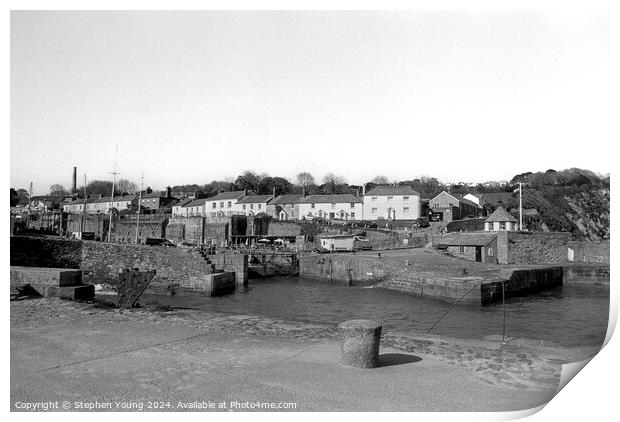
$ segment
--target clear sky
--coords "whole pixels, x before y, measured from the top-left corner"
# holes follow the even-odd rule
[[[36,194],[46,193],[53,182],[70,187],[73,166],[78,166],[78,184],[86,172],[88,179],[110,179],[115,147],[118,143],[118,172],[137,183],[143,171],[146,184],[158,190],[168,185],[209,182],[236,176],[246,168],[292,179],[300,171],[310,171],[318,180],[328,171],[345,176],[350,183],[361,183],[379,174],[401,180],[429,174],[447,182],[505,180],[520,172],[579,167],[602,173],[610,172],[613,157],[606,151],[611,140],[608,83],[609,22],[605,13],[564,11],[560,12],[533,11],[255,12],[11,12],[11,127],[10,160],[11,187],[25,189],[32,180]]]

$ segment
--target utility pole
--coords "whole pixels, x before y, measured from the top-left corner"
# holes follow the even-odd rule
[[[136,232],[135,237],[135,243],[138,244],[139,223],[141,205],[141,201],[143,186],[143,174],[142,172],[141,179],[141,183],[140,188],[138,205],[137,216]]]
[[[27,222],[26,224],[27,228],[30,221],[31,208],[32,204],[31,202],[33,186],[33,182],[31,180],[29,187],[29,195],[28,193],[29,200],[28,205]]]
[[[108,238],[108,242],[111,242],[112,217],[112,213],[114,194],[115,182],[115,178],[118,173],[116,172],[117,168],[117,159],[118,145],[115,145],[115,152],[114,167],[113,172],[110,172],[113,176],[112,192],[111,194],[109,210],[109,223]]]
[[[522,184],[523,183],[519,182],[519,230],[522,231],[523,231],[523,226],[522,207]]]
[[[83,204],[82,219],[81,230],[82,234],[84,232],[85,224],[85,215],[87,199],[86,198],[86,174],[84,174],[84,193]],[[82,235],[83,234],[79,235],[82,236]]]

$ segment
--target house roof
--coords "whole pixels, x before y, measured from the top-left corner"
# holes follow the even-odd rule
[[[304,204],[311,203],[329,203],[333,204],[338,203],[362,203],[361,199],[351,194],[334,194],[332,195],[311,195],[304,198],[300,198],[296,203]]]
[[[271,203],[273,205],[277,205],[292,204],[296,202],[304,196],[300,194],[286,194],[284,195],[280,195],[275,198]]]
[[[444,246],[485,246],[495,239],[497,235],[496,233],[488,232],[456,232],[454,233],[449,233],[444,235],[439,239],[438,244]]]
[[[191,198],[187,197],[185,198],[180,199],[180,201],[174,206],[184,206],[188,204],[193,201]]]
[[[486,221],[489,222],[515,222],[517,221],[511,214],[506,211],[503,207],[499,206],[487,219]]]
[[[273,195],[254,195],[250,196],[247,196],[237,201],[238,204],[262,203],[266,203],[273,199]]]
[[[135,195],[126,195],[122,196],[115,196],[112,202],[123,202],[127,201],[131,202],[135,199]],[[110,197],[104,197],[96,199],[92,201],[88,201],[88,203],[102,203],[111,202]]]
[[[420,194],[409,186],[377,186],[366,193],[366,196],[380,196],[403,195],[418,195]]]
[[[167,198],[167,192],[165,191],[154,191],[148,194],[144,194],[142,195],[142,199],[149,198]],[[171,195],[171,197],[174,197],[174,195]]]
[[[205,204],[205,203],[214,198],[201,198],[197,199],[191,200],[184,205],[182,206],[184,207],[188,207],[201,206]]]
[[[232,191],[228,192],[222,192],[215,196],[207,199],[207,201],[223,200],[238,199],[243,197],[246,195],[245,191]],[[248,192],[247,195],[254,195],[254,193],[252,192]]]
[[[454,197],[459,201],[472,206],[479,208],[479,205],[476,203],[464,197],[466,195],[460,194],[449,194]]]
[[[482,203],[495,204],[501,203],[505,203],[511,201],[514,197],[512,192],[493,192],[491,193],[483,193],[479,195],[481,197]]]

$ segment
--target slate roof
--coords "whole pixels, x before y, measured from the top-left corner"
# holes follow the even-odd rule
[[[299,194],[287,194],[283,195],[280,195],[275,198],[271,203],[273,205],[278,205],[291,204],[295,203],[302,198],[303,198],[303,195]]]
[[[419,193],[411,188],[410,186],[378,186],[367,192],[365,196],[381,196],[404,195],[412,195],[410,196],[418,195],[419,197]]]
[[[499,206],[487,219],[486,221],[489,222],[515,222],[517,221],[511,214],[506,211],[503,207]]]
[[[115,196],[113,202],[129,201],[130,203],[135,197],[135,195],[126,195],[124,196]],[[107,203],[111,202],[109,197],[101,197],[103,198],[95,199],[91,202],[89,201],[88,203]]]
[[[142,199],[149,198],[167,198],[167,192],[165,191],[154,191],[148,194],[144,194],[142,195]],[[177,199],[172,195],[171,193],[171,197]]]
[[[253,196],[248,196],[241,199],[237,201],[237,204],[264,203],[266,203],[273,199],[273,195],[251,195]]]
[[[202,206],[203,205],[212,198],[199,198],[201,199],[196,199],[192,200],[184,205],[183,206],[183,207],[187,207]]]
[[[304,198],[300,198],[296,203],[304,204],[313,203],[332,203],[330,204],[339,203],[362,203],[361,199],[351,194],[334,194],[332,195],[311,195]]]
[[[453,233],[449,233],[444,235],[439,239],[438,244],[444,246],[485,246],[495,239],[498,234],[494,232],[457,232]]]
[[[463,197],[465,196],[461,194],[449,194],[454,197],[459,201],[472,206],[479,208],[479,205],[472,201]]]
[[[182,207],[188,204],[193,201],[191,198],[185,197],[187,198],[183,198],[174,206],[180,206]]]
[[[207,201],[225,200],[238,199],[244,196],[245,196],[245,191],[232,191],[230,192],[222,192],[215,196],[210,198],[207,198]],[[248,195],[254,195],[254,193],[252,192],[248,192]]]

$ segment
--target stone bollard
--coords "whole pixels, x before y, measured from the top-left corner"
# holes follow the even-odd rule
[[[343,365],[364,368],[374,368],[378,366],[378,362],[380,343],[380,339],[382,326],[375,321],[369,320],[360,319],[356,320],[352,320],[341,323],[338,327],[342,337],[342,343],[341,347],[342,353],[342,358],[341,362]]]

